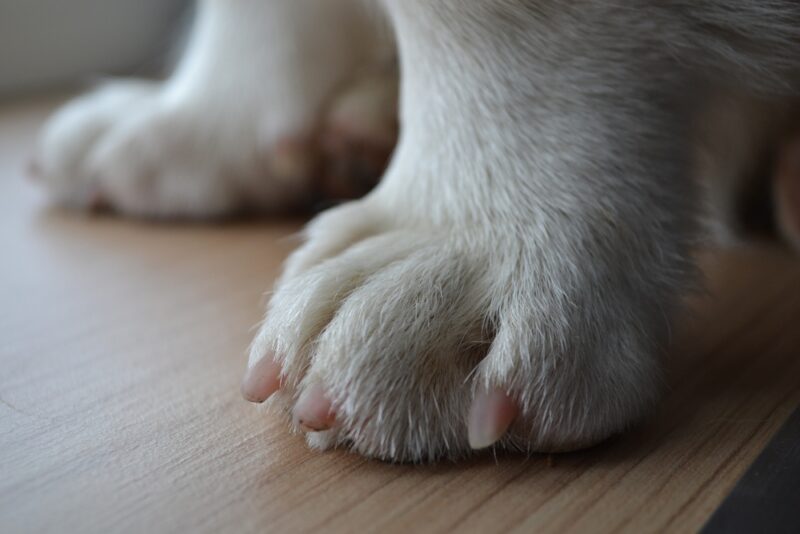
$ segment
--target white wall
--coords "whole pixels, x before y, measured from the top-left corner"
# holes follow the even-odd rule
[[[121,73],[141,71],[155,58],[170,48],[176,22],[185,11],[186,0],[0,0],[0,97],[22,91],[72,83],[106,73]]]

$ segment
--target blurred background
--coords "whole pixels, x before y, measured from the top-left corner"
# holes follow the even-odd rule
[[[191,3],[186,0],[0,0],[0,98],[60,87],[71,87],[103,75],[119,75],[126,74],[147,75],[157,73],[172,59],[180,45],[182,30],[191,19]]]

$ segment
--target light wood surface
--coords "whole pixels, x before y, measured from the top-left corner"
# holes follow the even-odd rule
[[[239,399],[238,385],[253,327],[259,319],[264,298],[299,226],[297,222],[238,223],[221,226],[167,226],[59,213],[46,207],[37,191],[22,180],[20,170],[31,151],[35,131],[55,101],[0,106],[0,532],[301,532],[424,531],[617,532],[693,531],[700,527],[800,401],[800,264],[788,254],[769,246],[730,252],[706,262],[712,297],[701,299],[671,349],[666,398],[653,417],[633,431],[591,451],[553,457],[485,456],[469,463],[428,466],[386,465],[343,452],[314,453],[278,422]]]

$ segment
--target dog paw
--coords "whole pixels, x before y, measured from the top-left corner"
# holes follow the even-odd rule
[[[625,270],[608,271],[586,258],[573,258],[571,249],[535,227],[482,231],[443,225],[412,223],[371,196],[326,212],[309,225],[306,244],[291,256],[272,297],[264,323],[252,346],[249,369],[242,385],[245,398],[256,403],[267,401],[291,415],[294,429],[305,432],[310,445],[317,448],[348,447],[364,455],[392,461],[430,461],[441,458],[458,458],[494,444],[523,451],[563,451],[588,446],[624,429],[643,414],[657,394],[657,341],[662,310],[649,307],[630,286]]]
[[[133,216],[205,218],[246,210],[277,212],[302,208],[319,199],[339,200],[363,195],[376,184],[394,147],[396,132],[396,78],[388,77],[359,82],[335,100],[325,118],[315,127],[313,121],[299,130],[295,127],[276,133],[274,124],[254,104],[226,99],[176,98],[160,85],[142,82],[114,82],[68,104],[51,119],[44,129],[32,173],[58,203],[75,208],[106,207]]]
[[[75,99],[60,109],[48,122],[41,135],[38,148],[29,170],[32,179],[45,187],[50,195],[60,204],[78,208],[87,208],[99,203],[99,186],[90,174],[87,164],[95,146],[116,124],[139,109],[147,107],[155,97],[158,86],[149,82],[127,81],[110,83],[94,91]]]
[[[315,161],[314,149],[303,139],[288,138],[267,146],[260,142],[261,117],[247,106],[225,101],[184,100],[174,99],[158,85],[141,82],[112,83],[69,104],[55,115],[45,127],[36,159],[36,176],[57,201],[68,206],[83,208],[101,205],[126,214],[145,217],[213,217],[245,208],[275,210],[293,206],[307,197]]]

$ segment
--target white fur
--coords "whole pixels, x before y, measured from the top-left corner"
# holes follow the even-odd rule
[[[469,454],[465,419],[475,391],[500,386],[518,402],[522,411],[502,444],[528,451],[560,451],[590,445],[626,428],[644,415],[660,393],[660,360],[681,298],[696,282],[691,250],[700,237],[701,200],[695,172],[712,173],[713,212],[727,216],[736,200],[724,183],[739,183],[763,147],[746,133],[756,126],[773,132],[800,80],[800,7],[789,1],[704,0],[695,2],[500,0],[484,2],[383,0],[398,42],[402,76],[401,111],[402,134],[392,163],[381,185],[364,199],[332,209],[309,224],[304,245],[289,259],[251,353],[250,364],[273,352],[284,367],[284,387],[273,402],[288,408],[311,382],[321,382],[334,403],[337,427],[308,437],[314,447],[349,446],[366,455],[392,460],[423,461]],[[237,175],[219,169],[252,160],[257,147],[312,130],[321,100],[332,91],[354,49],[332,38],[321,56],[291,54],[280,48],[259,57],[256,37],[230,49],[221,36],[249,30],[257,6],[272,9],[271,41],[298,42],[282,30],[298,8],[289,0],[241,2],[220,3],[213,22],[219,38],[203,41],[203,24],[187,61],[160,97],[185,112],[157,127],[140,128],[134,139],[156,136],[156,160],[133,150],[99,152],[125,177],[145,162],[162,176],[180,163],[181,189],[170,202],[151,198],[119,206],[134,213],[214,213],[231,207]],[[356,12],[339,3],[306,20],[326,35]],[[111,115],[91,109],[88,101],[66,113],[70,124],[109,124]],[[769,116],[752,112],[757,106],[731,106],[726,120],[706,120],[723,94],[732,101],[763,102]],[[270,179],[262,179],[254,197],[285,203]],[[63,137],[52,133],[44,154],[69,152]],[[197,141],[210,132],[229,132],[230,145]],[[81,138],[94,139],[100,126],[80,126]],[[319,52],[314,31],[304,33],[304,45]],[[47,175],[68,178],[77,163]],[[345,32],[359,43],[369,38],[365,33]],[[253,58],[253,69],[242,69],[242,57]],[[51,131],[70,130],[56,119]],[[297,87],[323,87],[309,95]],[[334,2],[304,3],[319,9]],[[244,98],[229,98],[243,86]],[[165,131],[179,144],[164,142]],[[193,209],[182,203],[191,194]]]
[[[304,203],[311,191],[316,154],[315,139],[331,100],[384,59],[390,38],[357,1],[297,0],[203,0],[189,48],[175,73],[166,82],[149,86],[147,98],[138,98],[140,82],[113,82],[71,104],[55,116],[45,130],[39,152],[42,177],[58,201],[81,206],[97,195],[120,212],[141,216],[206,217],[226,214],[246,208],[285,210]]]

